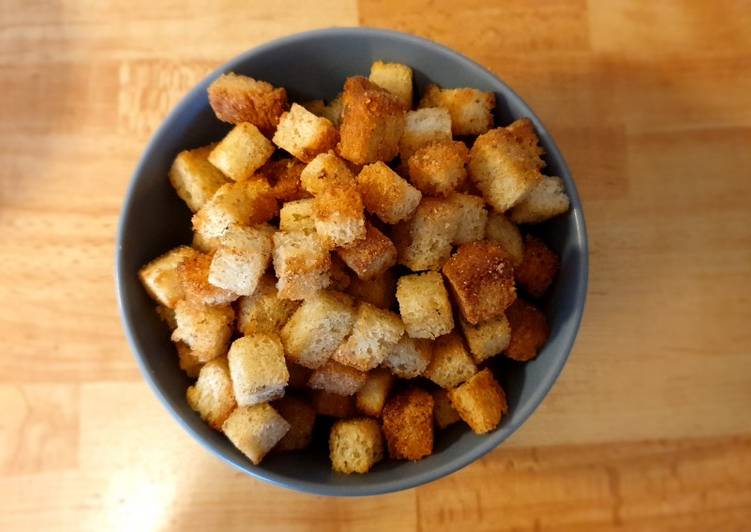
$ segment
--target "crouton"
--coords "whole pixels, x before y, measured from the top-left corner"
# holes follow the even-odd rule
[[[570,201],[565,191],[564,181],[559,177],[543,176],[542,181],[532,188],[510,211],[510,217],[516,223],[540,223],[559,215],[567,212],[570,206]]]
[[[187,246],[179,246],[151,261],[141,268],[138,273],[139,278],[149,296],[162,305],[172,309],[180,299],[184,298],[184,294],[179,273],[179,267],[186,259],[194,257],[198,254],[195,250]]]
[[[365,234],[363,238],[348,245],[337,249],[337,254],[344,262],[351,269],[362,279],[371,279],[382,274],[396,263],[397,250],[393,243],[380,231],[369,222],[365,222]]]
[[[178,274],[185,298],[204,305],[226,305],[236,300],[240,296],[229,290],[215,286],[209,282],[209,276],[213,259],[212,255],[206,254],[197,254],[184,260],[178,267]]]
[[[433,410],[434,404],[432,396],[427,392],[418,388],[411,388],[394,396],[388,400],[383,410],[383,431],[387,442],[389,454],[393,459],[418,460],[432,454],[433,444]]]
[[[424,197],[410,219],[395,226],[392,232],[392,238],[398,252],[398,261],[414,271],[429,270],[438,270],[449,257],[452,247],[452,242],[455,238],[461,221],[463,210],[459,204],[443,199]]]
[[[241,297],[237,304],[237,329],[244,335],[252,335],[256,333],[269,333],[278,332],[299,306],[298,302],[280,298],[277,291],[273,275],[265,274],[260,278],[256,290],[249,296]]]
[[[278,278],[277,286],[279,298],[298,300],[307,298],[329,285],[330,281],[328,272],[330,265],[330,259],[328,251],[321,242],[317,234],[298,231],[282,231],[274,234],[273,239],[274,246],[273,257],[274,269]]]
[[[467,382],[448,392],[449,399],[461,418],[465,421],[476,434],[483,434],[495,429],[508,409],[505,393],[493,376],[490,370],[486,368],[470,378]]]
[[[277,203],[271,192],[271,188],[264,179],[255,179],[224,185],[219,188],[212,198],[198,210],[192,219],[193,229],[205,239],[209,239],[222,236],[232,225],[252,225],[264,223],[272,219],[277,213]]]
[[[344,85],[343,104],[338,151],[342,157],[356,164],[365,164],[380,161],[389,161],[397,155],[399,142],[404,128],[405,110],[398,98],[365,78],[357,76],[348,78]]]
[[[392,373],[386,369],[382,368],[378,368],[368,373],[367,379],[365,383],[356,394],[356,405],[358,410],[364,414],[373,417],[379,417],[395,379]]]
[[[318,368],[327,362],[330,356],[350,332],[354,318],[354,311],[351,298],[343,293],[328,291],[320,291],[305,300],[283,327],[281,331],[281,337],[288,360],[312,369]]]
[[[420,108],[442,107],[448,110],[451,117],[451,126],[453,135],[478,135],[484,133],[493,127],[493,110],[495,106],[495,94],[470,88],[442,89],[435,85],[428,85],[419,104]]]
[[[186,397],[189,407],[198,413],[200,417],[216,430],[220,430],[224,422],[236,407],[227,359],[223,357],[208,361],[200,370],[196,383],[188,388],[186,392]]]
[[[187,204],[191,211],[195,212],[206,203],[221,186],[229,182],[222,172],[208,161],[208,155],[214,146],[209,146],[201,148],[179,152],[169,171],[169,179],[171,184],[175,189],[179,197]]]
[[[300,105],[310,112],[318,116],[323,116],[323,112],[326,105],[324,100],[320,99],[314,99],[301,102],[298,104]]]
[[[262,333],[257,333],[251,336],[244,336],[234,341],[229,349],[228,358],[234,393],[238,406],[248,406],[277,399],[284,395],[284,389],[290,379],[284,356],[284,352],[281,342],[276,334]]]
[[[313,389],[323,390],[334,394],[347,396],[355,394],[365,383],[367,378],[367,374],[352,367],[344,365],[334,360],[330,360],[322,366],[313,371],[308,381],[308,386]]]
[[[434,339],[451,331],[454,325],[451,308],[447,292],[441,274],[437,272],[426,272],[421,274],[407,275],[400,278],[397,283],[396,295],[399,305],[400,312],[407,334],[413,338],[425,338]]]
[[[167,307],[163,305],[158,305],[155,307],[155,311],[161,321],[167,325],[170,331],[174,330],[177,326],[175,318],[175,314],[174,309]]]
[[[398,315],[387,310],[381,309],[370,304],[361,302],[356,311],[355,318],[350,336],[339,346],[332,356],[333,360],[366,372],[380,365],[404,333],[404,327]]]
[[[432,393],[434,401],[434,408],[433,415],[435,424],[439,429],[443,429],[461,420],[460,416],[451,403],[448,396],[448,391],[441,388]]]
[[[287,232],[294,231],[315,232],[315,223],[313,215],[314,211],[314,201],[312,197],[285,203],[280,210],[280,215],[279,230]]]
[[[422,193],[382,162],[379,161],[364,167],[357,176],[358,188],[362,196],[365,208],[386,223],[393,224],[406,219],[414,212],[420,202]]]
[[[401,159],[404,163],[421,147],[431,142],[452,141],[451,126],[451,116],[445,108],[425,108],[407,112],[405,116],[405,127],[399,145],[399,151]]]
[[[293,103],[289,111],[282,114],[272,140],[274,144],[288,152],[303,162],[309,162],[317,155],[335,147],[338,137],[337,130],[329,120],[315,115],[299,105]]]
[[[420,148],[407,160],[410,182],[424,194],[431,196],[447,196],[463,183],[467,174],[465,167],[469,155],[469,151],[464,143],[459,141],[445,140],[428,143]]]
[[[307,383],[312,371],[310,369],[287,360],[287,368],[290,376],[288,384],[288,387],[294,389],[307,389]]]
[[[194,232],[191,246],[195,249],[204,253],[213,253],[219,248],[220,242],[220,237],[209,237],[199,232]]]
[[[324,107],[321,115],[331,121],[337,128],[340,127],[343,107],[343,97],[342,93],[340,93]]]
[[[509,345],[511,334],[511,330],[510,325],[505,315],[504,315],[484,321],[476,325],[471,324],[460,318],[461,327],[473,358],[475,362],[479,364],[487,359],[500,353]]]
[[[287,96],[285,88],[276,88],[267,82],[255,80],[249,77],[232,73],[228,73],[221,76],[211,83],[208,89],[209,102],[215,114],[219,120],[233,124],[237,124],[245,122],[253,124],[266,135],[271,135],[276,127],[280,117],[287,105]]]
[[[429,365],[432,358],[432,344],[429,340],[423,339],[415,339],[405,335],[400,340],[393,348],[383,363],[395,376],[405,379],[409,379],[417,377],[423,374]]]
[[[340,158],[332,152],[328,152],[319,154],[305,166],[301,173],[301,182],[304,189],[312,195],[317,195],[330,186],[335,185],[343,185],[347,186],[355,184],[355,177],[349,166]]]
[[[331,258],[331,266],[329,271],[330,283],[329,287],[333,290],[344,292],[349,288],[352,280],[351,272],[338,256],[332,255]]]
[[[518,361],[527,361],[535,358],[547,341],[550,331],[544,314],[534,306],[522,300],[518,299],[506,312],[511,329],[511,338],[508,346],[504,352],[505,356]]]
[[[366,473],[378,462],[383,458],[383,445],[381,431],[377,421],[365,418],[339,421],[332,426],[329,439],[330,457],[333,471],[346,474],[357,473]]]
[[[200,370],[204,365],[185,342],[177,341],[175,345],[178,356],[179,367],[191,378],[198,378]]]
[[[413,97],[413,74],[412,70],[409,66],[398,63],[388,63],[378,60],[373,63],[370,70],[369,81],[386,90],[398,98],[405,110],[411,109]]]
[[[352,279],[348,289],[348,293],[357,299],[371,304],[380,308],[389,309],[394,305],[395,299],[396,282],[392,270],[388,270],[380,275],[368,280],[363,280],[358,277]]]
[[[269,161],[257,172],[266,177],[271,185],[271,195],[280,202],[296,201],[310,196],[302,187],[301,180],[301,171],[305,168],[305,164],[293,158],[284,158],[279,160]]]
[[[443,388],[448,389],[455,387],[465,381],[477,372],[477,368],[461,339],[457,333],[453,332],[438,338],[434,343],[432,360],[423,374],[428,378]]]
[[[175,307],[175,315],[177,327],[173,332],[171,337],[174,342],[184,342],[200,362],[205,362],[225,354],[227,350],[232,331],[232,322],[235,316],[230,306],[210,306],[202,305],[186,300],[180,300]]]
[[[460,219],[457,230],[452,242],[459,245],[476,241],[483,240],[485,235],[485,231],[488,215],[483,199],[477,196],[459,193],[454,193],[447,200],[460,208]]]
[[[543,180],[540,170],[544,165],[541,158],[542,150],[538,144],[538,138],[529,119],[521,119],[506,128],[496,128],[478,137],[473,144],[468,165],[468,173],[470,178],[482,193],[486,201],[498,212],[504,212],[511,208]]]
[[[464,319],[473,325],[500,316],[508,306],[512,304],[516,297],[513,268],[508,255],[498,243],[490,241],[482,241],[461,245],[455,254],[447,261],[442,270],[447,280]]]
[[[255,405],[236,408],[222,425],[222,430],[232,443],[247,457],[256,465],[260,463],[263,458],[283,437],[290,430],[290,425],[268,402]]]
[[[344,396],[331,393],[321,390],[313,390],[311,396],[313,407],[319,415],[338,418],[347,418],[352,417],[355,413],[354,396]]]
[[[314,198],[313,215],[316,231],[322,243],[330,249],[341,246],[345,246],[364,238],[366,234],[363,202],[355,186],[331,185],[321,192]]]
[[[522,262],[514,271],[517,284],[534,298],[541,298],[551,285],[559,269],[560,261],[558,257],[542,240],[531,235],[527,235],[525,239],[524,253]]]
[[[214,286],[228,290],[239,295],[248,296],[254,293],[261,277],[269,265],[273,247],[272,242],[273,227],[267,225],[251,227],[232,226],[221,238],[221,243],[219,248],[212,257],[208,278],[208,282]]]
[[[271,156],[274,151],[274,145],[251,123],[239,123],[221,140],[208,156],[208,161],[228,177],[236,181],[250,178]]]
[[[314,408],[304,400],[296,396],[284,395],[286,396],[276,402],[272,405],[282,417],[290,424],[290,428],[284,436],[277,444],[275,448],[276,451],[289,451],[305,449],[310,443],[316,416]]]
[[[486,226],[486,239],[498,242],[511,257],[512,263],[515,268],[519,266],[523,260],[524,248],[523,240],[520,232],[517,226],[501,213],[494,212],[489,215]]]

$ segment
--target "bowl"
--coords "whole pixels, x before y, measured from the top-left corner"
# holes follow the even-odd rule
[[[219,458],[248,475],[286,488],[323,495],[358,496],[380,494],[415,487],[452,473],[480,458],[515,432],[545,397],[565,364],[577,333],[585,304],[588,263],[587,241],[581,204],[572,177],[552,137],[525,102],[488,70],[454,51],[430,41],[403,33],[363,28],[337,28],[295,34],[249,50],[213,72],[182,100],[151,139],[134,173],[125,200],[118,229],[116,255],[116,280],[121,316],[130,345],[144,377],[164,406],[190,435]],[[371,62],[378,59],[404,63],[413,67],[418,93],[430,82],[446,87],[472,87],[496,93],[496,125],[506,125],[518,117],[529,117],[535,125],[545,151],[546,173],[563,177],[571,203],[570,212],[535,228],[561,257],[561,270],[543,306],[551,328],[550,340],[535,360],[521,364],[500,356],[494,357],[494,371],[507,395],[510,410],[496,430],[480,437],[458,423],[436,435],[434,454],[418,462],[382,461],[367,475],[344,475],[331,472],[325,433],[319,434],[310,450],[288,454],[271,454],[256,467],[220,433],[210,428],[186,404],[185,391],[192,381],[180,370],[167,328],[156,316],[154,305],[137,280],[137,270],[146,262],[177,245],[191,242],[190,212],[171,187],[166,176],[176,154],[183,149],[204,145],[221,137],[231,127],[216,119],[208,103],[206,89],[213,79],[230,70],[286,87],[292,100],[331,98],[339,92],[347,75],[368,74]]]

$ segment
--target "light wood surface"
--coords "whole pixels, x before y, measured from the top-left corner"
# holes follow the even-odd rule
[[[687,2],[581,1],[510,2],[386,0],[293,1],[283,6],[273,2],[99,2],[2,2],[0,8],[0,389],[0,530],[199,530],[222,529],[295,530],[567,530],[747,530],[751,521],[751,176],[751,6],[748,1]],[[150,134],[180,97],[208,71],[238,53],[271,38],[311,28],[360,24],[409,31],[447,44],[492,69],[531,104],[559,141],[583,196],[591,244],[590,292],[581,333],[562,377],[538,411],[506,444],[466,470],[419,489],[377,498],[337,500],[290,493],[244,477],[207,454],[173,422],[142,381],[121,331],[114,294],[113,269],[115,223],[131,172]]]

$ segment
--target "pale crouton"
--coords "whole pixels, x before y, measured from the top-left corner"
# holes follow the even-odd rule
[[[365,78],[357,76],[348,78],[344,85],[343,104],[338,151],[342,157],[356,164],[365,164],[377,161],[389,161],[397,155],[399,142],[404,128],[405,110],[398,98]]]
[[[435,424],[439,429],[443,429],[461,420],[459,415],[451,403],[448,396],[448,391],[444,389],[438,389],[432,393],[434,401],[434,408],[433,415]]]
[[[405,162],[421,147],[431,142],[452,141],[451,124],[451,116],[445,108],[432,107],[406,112],[404,131],[400,140],[399,149],[401,160]]]
[[[404,327],[401,320],[397,314],[374,306],[370,304],[361,302],[357,308],[355,318],[350,336],[339,346],[332,356],[335,361],[353,367],[362,371],[367,371],[380,365],[388,355],[404,333]]]
[[[313,205],[314,209],[313,215],[316,231],[322,243],[329,249],[341,246],[346,246],[364,238],[366,234],[363,202],[355,186],[331,185],[315,196]]]
[[[264,179],[254,179],[224,185],[218,189],[214,195],[192,218],[193,227],[196,232],[201,234],[203,239],[209,239],[222,236],[232,225],[251,225],[263,223],[272,219],[277,213],[277,200],[272,196],[270,187]]]
[[[412,270],[417,271],[430,269],[438,270],[449,257],[452,247],[452,243],[458,230],[462,217],[462,206],[444,199],[424,197],[414,214],[410,219],[395,226],[392,232],[392,239],[398,250],[398,261]]]
[[[530,190],[510,211],[510,217],[516,223],[540,223],[559,215],[567,212],[570,206],[570,201],[565,191],[564,181],[559,177],[543,176],[543,180]]]
[[[279,230],[287,232],[294,231],[315,232],[314,209],[314,201],[312,197],[285,203],[280,210]]]
[[[435,85],[429,85],[426,90],[419,104],[420,108],[440,107],[448,110],[450,114],[452,131],[453,135],[477,135],[485,133],[493,126],[493,110],[495,106],[495,93],[485,92],[472,88],[442,89]]]
[[[480,363],[491,357],[500,353],[509,346],[511,335],[511,330],[510,325],[505,315],[504,315],[484,321],[476,325],[471,324],[460,318],[461,326],[470,351],[476,363]]]
[[[184,371],[189,377],[194,378],[198,377],[200,370],[204,364],[195,354],[185,342],[177,341],[175,345],[178,356],[179,368]]]
[[[541,240],[531,235],[526,235],[523,259],[519,266],[514,269],[516,281],[527,293],[535,298],[541,298],[551,285],[559,269],[560,261],[557,255]]]
[[[309,197],[309,194],[302,188],[301,179],[302,170],[305,168],[305,164],[293,158],[285,158],[276,160],[269,161],[257,172],[267,178],[271,186],[271,195],[280,202],[284,202],[297,200]]]
[[[396,263],[397,251],[393,243],[380,231],[369,222],[365,222],[365,237],[337,250],[337,254],[344,262],[351,269],[362,279],[371,279],[382,274]]]
[[[541,158],[542,150],[538,144],[538,138],[529,119],[521,119],[506,128],[496,128],[478,137],[473,144],[468,165],[468,173],[470,178],[482,193],[486,201],[498,212],[505,212],[520,201],[544,179],[540,171],[544,164]]]
[[[244,336],[234,341],[229,349],[228,358],[234,393],[238,406],[248,406],[277,399],[284,395],[284,389],[290,379],[284,356],[284,352],[281,342],[275,333],[257,333],[251,336]]]
[[[465,381],[477,372],[477,368],[470,355],[464,345],[460,336],[456,333],[452,332],[437,339],[434,343],[432,360],[423,374],[428,378],[443,388],[448,389],[455,387]]]
[[[459,193],[454,193],[447,200],[456,205],[459,206],[461,215],[457,231],[452,242],[459,245],[484,239],[488,213],[485,207],[485,203],[481,197]]]
[[[209,237],[199,232],[194,232],[191,246],[195,249],[204,253],[213,253],[219,248],[220,242],[220,237]]]
[[[210,267],[208,279],[210,284],[244,296],[249,296],[255,292],[259,280],[269,266],[273,246],[272,241],[273,227],[267,225],[250,227],[232,226],[221,238],[221,244],[213,256]]]
[[[228,177],[236,181],[250,178],[271,156],[275,149],[273,144],[252,124],[244,122],[235,126],[217,145],[208,156],[208,161]]]
[[[507,412],[508,407],[504,391],[497,382],[489,369],[486,368],[476,374],[465,383],[448,392],[449,399],[461,418],[465,421],[476,434],[484,434],[496,428],[502,417]]]
[[[283,437],[290,430],[290,425],[268,402],[255,405],[236,408],[223,424],[222,429],[225,434],[236,447],[256,465],[260,463],[263,458]]]
[[[361,194],[366,209],[377,216],[386,223],[393,224],[405,219],[412,215],[420,202],[422,195],[417,189],[381,161],[363,167],[357,177],[358,188]]]
[[[520,361],[527,361],[535,358],[547,341],[550,331],[544,314],[534,306],[518,298],[515,303],[505,312],[511,327],[511,338],[509,344],[504,353],[509,358]]]
[[[138,275],[146,291],[154,300],[168,308],[174,308],[177,302],[184,297],[184,293],[179,272],[179,267],[186,259],[194,257],[198,254],[195,250],[187,246],[179,246],[149,262],[139,270]]]
[[[359,411],[368,416],[376,417],[380,416],[387,397],[395,380],[394,375],[387,369],[381,367],[369,372],[365,383],[356,394],[356,405]]]
[[[276,88],[267,82],[255,80],[249,77],[232,73],[228,73],[217,78],[208,88],[209,102],[219,120],[235,124],[246,122],[256,125],[265,135],[271,135],[275,129],[281,115],[287,105],[287,96],[285,88]]]
[[[209,282],[209,276],[213,259],[212,255],[206,254],[197,254],[184,260],[178,267],[178,274],[185,298],[198,303],[206,305],[226,305],[236,300],[240,296],[232,291],[215,286]]]
[[[305,300],[283,327],[281,331],[281,337],[288,360],[312,369],[318,368],[327,362],[330,356],[350,332],[354,318],[354,311],[351,298],[347,295],[331,291],[320,291]]]
[[[338,256],[332,254],[331,259],[331,266],[329,271],[330,283],[329,287],[333,290],[343,292],[347,291],[351,283],[353,276],[351,272]]]
[[[421,274],[415,274],[403,276],[398,280],[396,294],[400,312],[407,334],[413,338],[436,338],[451,331],[454,325],[451,308],[447,292],[441,274],[437,272],[426,272]]]
[[[329,252],[321,242],[317,234],[298,231],[282,231],[274,234],[273,239],[274,246],[273,257],[274,269],[278,278],[277,289],[280,298],[298,300],[307,298],[329,285],[330,281],[328,272],[330,265]]]
[[[330,457],[333,471],[346,474],[357,473],[366,473],[378,462],[383,458],[383,442],[380,428],[377,422],[371,419],[364,418],[338,421],[332,426],[329,439]]]
[[[388,63],[378,60],[371,65],[369,80],[397,97],[402,104],[405,110],[411,109],[413,97],[413,74],[412,70],[409,66],[398,63]]]
[[[169,178],[178,195],[188,206],[194,212],[204,205],[221,186],[229,182],[222,172],[208,161],[208,155],[214,146],[209,146],[191,150],[186,150],[179,153],[175,159],[169,171]]]
[[[304,189],[311,194],[316,195],[332,185],[343,185],[347,186],[355,184],[355,177],[349,166],[340,158],[332,152],[327,152],[318,155],[306,165],[301,174],[301,182]]]
[[[410,182],[424,194],[432,196],[447,196],[463,183],[467,175],[465,165],[468,159],[469,151],[464,143],[459,141],[444,140],[428,143],[417,150],[407,161]]]
[[[199,361],[205,362],[225,354],[227,350],[232,331],[232,323],[234,316],[232,308],[228,306],[210,306],[202,305],[186,300],[180,300],[175,307],[175,315],[177,327],[173,332],[171,337],[174,342],[184,342]]]
[[[512,304],[516,297],[513,268],[509,256],[498,243],[490,241],[482,241],[461,245],[455,254],[447,261],[442,270],[448,282],[460,310],[465,320],[473,325],[500,316],[508,306]]]
[[[519,266],[523,260],[524,248],[523,240],[520,232],[517,226],[501,213],[493,212],[489,216],[486,226],[486,239],[498,242],[511,257],[512,263],[515,268]]]
[[[309,162],[317,155],[335,147],[338,137],[337,130],[329,120],[315,115],[299,105],[293,103],[289,112],[283,113],[280,119],[275,133],[272,139],[273,143],[291,154],[301,161]]]
[[[299,306],[298,302],[280,298],[277,291],[273,275],[266,274],[260,278],[256,289],[250,296],[242,297],[237,302],[237,329],[244,335],[251,335],[257,333],[267,333],[278,332]]]
[[[310,369],[287,360],[287,368],[290,376],[288,384],[288,387],[294,389],[307,389],[307,383],[312,371]]]
[[[225,356],[207,362],[200,370],[196,383],[187,389],[186,397],[189,407],[198,413],[200,417],[215,429],[220,430],[224,422],[236,406],[228,364]]]
[[[433,410],[434,404],[432,396],[427,392],[418,388],[411,388],[394,396],[388,400],[383,410],[383,432],[387,441],[389,454],[394,459],[418,460],[431,454],[433,449]]]
[[[313,389],[323,390],[334,394],[347,396],[355,394],[365,383],[367,378],[367,374],[352,367],[341,364],[334,360],[330,360],[322,366],[313,371],[308,381],[308,386]]]
[[[290,425],[290,429],[278,443],[275,448],[276,451],[289,451],[305,449],[310,443],[316,416],[314,408],[304,400],[298,397],[289,395],[284,395],[286,396],[272,404],[277,411]]]
[[[395,299],[396,281],[391,270],[387,270],[382,274],[368,280],[364,280],[357,277],[352,279],[348,289],[348,293],[357,299],[371,304],[380,308],[389,309],[394,305]]]
[[[155,307],[155,311],[161,321],[167,325],[170,331],[174,330],[177,326],[174,309],[165,306],[160,304]]]
[[[384,362],[385,366],[390,369],[393,374],[400,378],[409,379],[417,377],[423,374],[429,365],[432,358],[432,344],[429,340],[423,339],[415,339],[408,336],[404,335],[396,345],[394,346]]]
[[[313,407],[319,415],[338,418],[347,418],[352,417],[355,413],[354,396],[344,396],[331,393],[321,390],[313,390],[311,396]]]

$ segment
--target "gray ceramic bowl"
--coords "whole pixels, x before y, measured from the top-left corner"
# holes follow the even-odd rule
[[[360,28],[322,30],[293,35],[250,50],[215,71],[185,97],[152,138],[132,178],[120,220],[116,261],[117,287],[122,318],[129,342],[147,382],[171,414],[196,440],[228,464],[252,476],[280,486],[316,494],[356,496],[386,493],[421,485],[451,473],[475,461],[507,438],[527,419],[549,391],[567,359],[579,327],[586,296],[588,253],[583,213],[575,186],[564,160],[550,135],[525,103],[501,81],[484,68],[453,51],[429,41],[402,33]],[[207,102],[206,88],[222,72],[234,71],[286,87],[293,99],[331,98],[339,92],[346,77],[357,74],[368,75],[370,63],[378,58],[404,63],[413,67],[418,92],[430,81],[446,87],[472,87],[497,93],[496,123],[504,126],[520,116],[532,118],[546,152],[547,172],[564,178],[572,204],[571,212],[537,229],[561,256],[561,271],[544,305],[553,334],[537,359],[522,365],[497,356],[493,369],[507,393],[510,411],[496,431],[479,437],[458,424],[437,435],[434,454],[419,462],[382,461],[367,475],[342,475],[331,473],[324,434],[313,448],[301,453],[268,456],[259,467],[251,464],[223,435],[207,426],[185,403],[185,389],[191,382],[179,369],[167,329],[154,313],[154,305],[136,279],[139,266],[178,244],[191,242],[190,213],[174,192],[165,176],[177,152],[209,143],[221,137],[230,128],[215,118]]]

